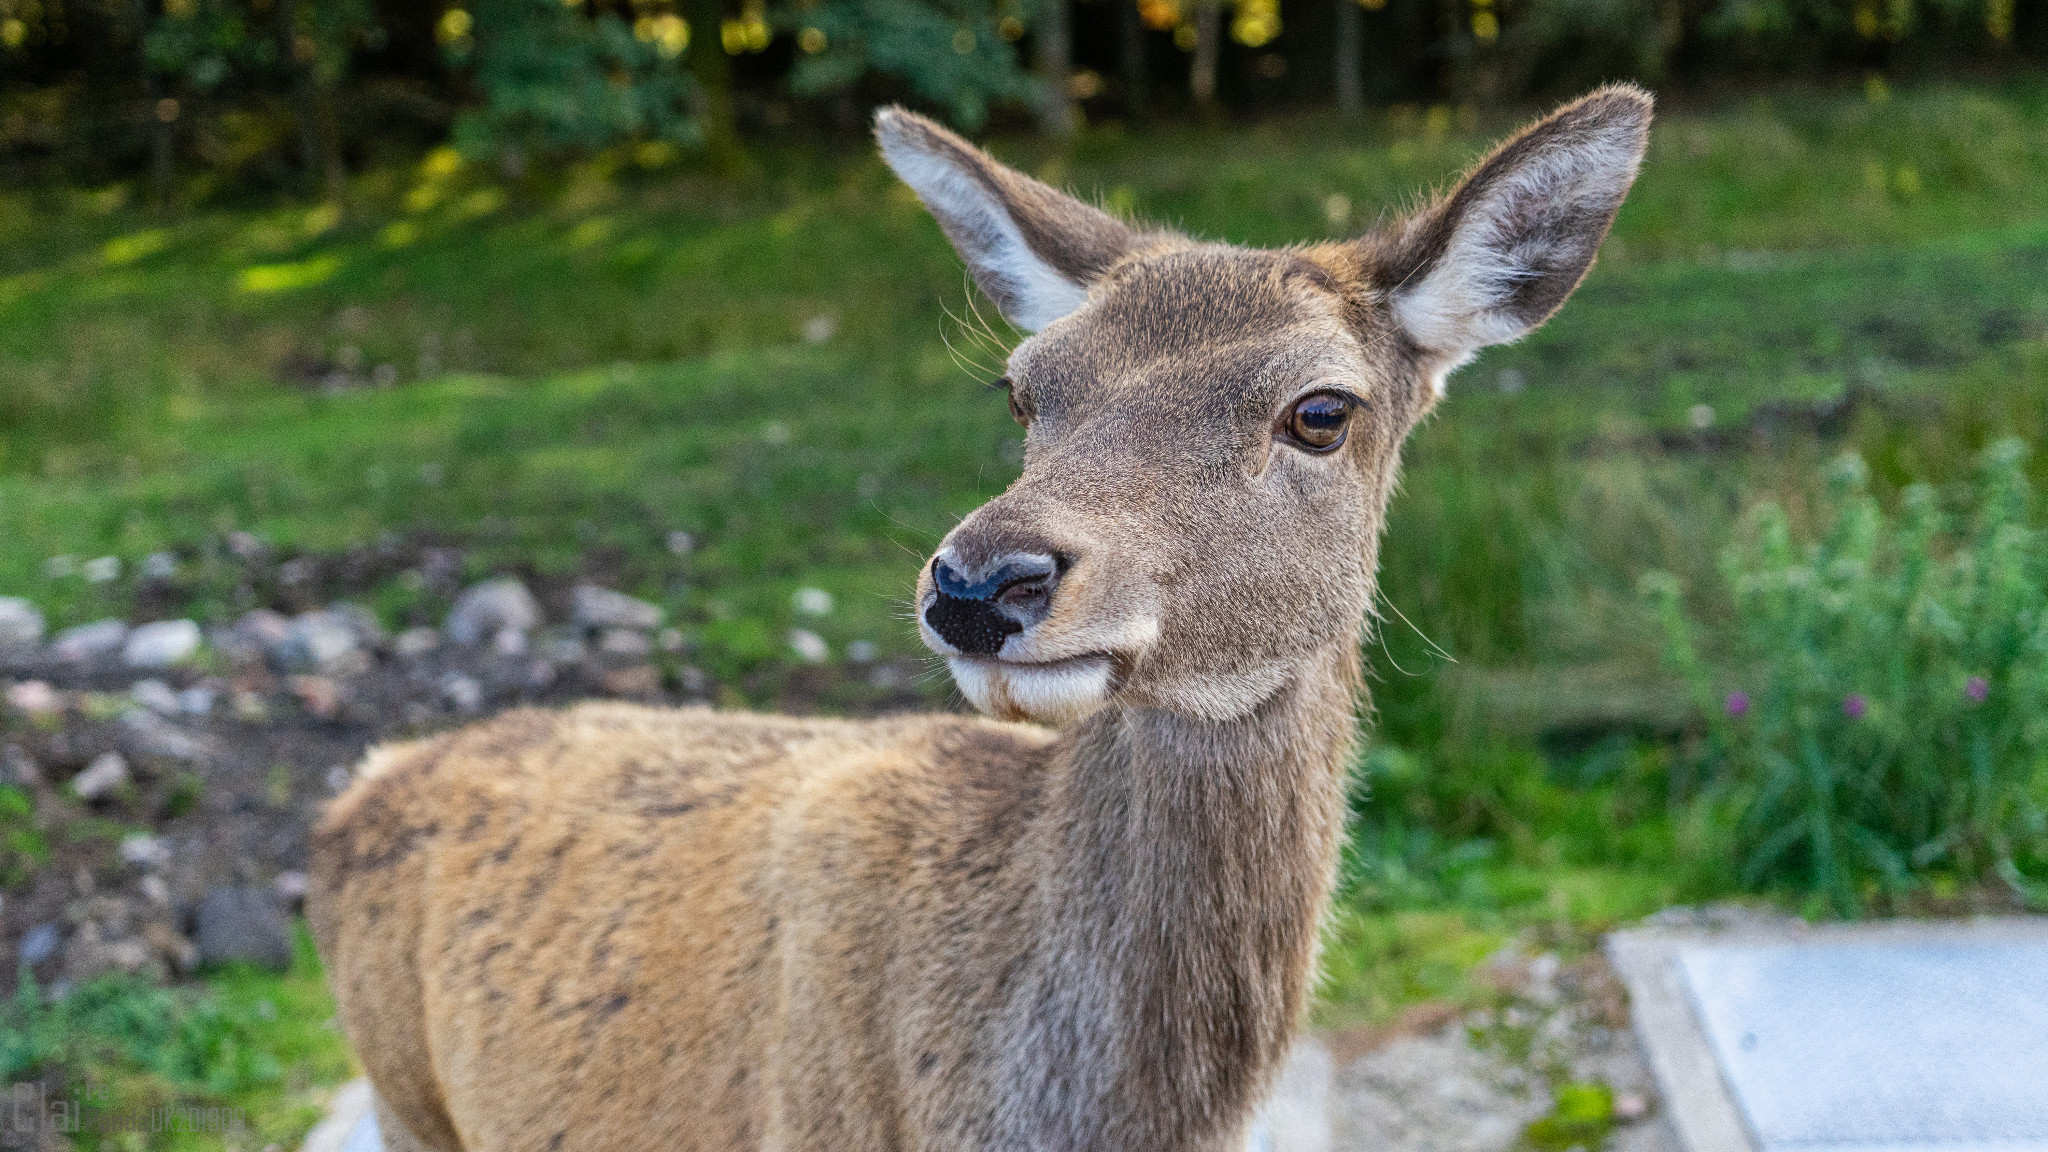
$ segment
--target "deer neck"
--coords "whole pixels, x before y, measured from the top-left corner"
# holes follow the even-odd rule
[[[1310,660],[1293,682],[1245,717],[1218,722],[1144,709],[1107,709],[1068,734],[1048,799],[1039,948],[1027,1033],[1041,1041],[1018,1049],[1033,1059],[1040,1118],[1067,1137],[1054,1145],[1134,1149],[1195,1147],[1236,1133],[1286,1050],[1310,989],[1319,922],[1334,882],[1345,813],[1345,776],[1353,745],[1360,674],[1355,647],[1345,643]]]

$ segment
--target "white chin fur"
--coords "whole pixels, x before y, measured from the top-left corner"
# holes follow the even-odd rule
[[[1025,719],[1056,726],[1076,722],[1100,707],[1108,699],[1111,673],[1108,659],[1079,659],[1048,666],[1009,663],[961,657],[948,657],[952,675],[964,695],[980,710],[1003,719]]]

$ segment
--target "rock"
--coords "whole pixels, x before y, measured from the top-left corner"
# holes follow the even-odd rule
[[[677,530],[667,533],[665,540],[666,547],[670,553],[679,556],[687,555],[695,549],[696,541],[690,532]]]
[[[122,570],[120,558],[113,556],[106,556],[85,561],[80,567],[80,572],[89,583],[98,584],[108,583],[119,578]]]
[[[142,574],[145,578],[153,580],[170,580],[176,577],[178,566],[177,557],[174,553],[158,551],[146,555],[141,566]]]
[[[581,636],[571,629],[550,629],[540,635],[538,646],[541,655],[558,664],[579,664],[589,656],[587,646]]]
[[[685,666],[680,669],[679,678],[683,690],[693,696],[703,696],[709,692],[711,685],[709,676],[696,666]]]
[[[100,976],[112,974],[140,975],[159,983],[168,977],[168,970],[145,939],[135,935],[116,934],[110,927],[96,920],[89,920],[80,926],[66,947],[63,978],[73,984],[81,984]]]
[[[333,609],[309,611],[293,619],[284,636],[271,651],[273,659],[284,671],[328,675],[347,674],[363,670],[369,663],[361,622],[350,615]]]
[[[283,643],[291,627],[291,619],[281,613],[268,609],[256,609],[245,614],[237,620],[230,633],[235,655],[245,662],[253,662],[267,657]]]
[[[143,895],[153,903],[161,907],[170,907],[171,895],[167,882],[159,875],[151,873],[143,876],[139,883],[139,887]]]
[[[874,662],[879,654],[877,646],[872,641],[858,640],[850,643],[847,647],[847,658],[852,662],[858,664],[869,664]]]
[[[289,686],[306,711],[322,719],[333,719],[341,711],[342,695],[340,686],[332,678],[310,675],[299,675],[290,678]]]
[[[198,624],[188,618],[144,624],[132,630],[127,636],[122,649],[122,659],[129,667],[154,669],[171,667],[189,660],[199,649],[202,637]]]
[[[41,965],[57,955],[63,944],[62,930],[59,924],[51,921],[34,925],[25,933],[19,946],[18,959],[21,966],[31,968]]]
[[[445,622],[444,631],[450,640],[462,645],[477,645],[493,639],[506,630],[529,632],[542,622],[539,604],[524,584],[515,578],[499,578],[477,584],[465,591],[456,601]]]
[[[526,631],[508,627],[498,631],[492,641],[492,651],[502,657],[514,658],[522,656],[526,653],[528,644]]]
[[[793,596],[793,608],[800,614],[825,617],[833,612],[834,599],[828,591],[813,586],[797,589]]]
[[[204,742],[154,713],[137,708],[121,714],[120,720],[124,745],[132,755],[186,761],[197,761],[205,758],[208,750]]]
[[[32,602],[24,598],[7,596],[0,598],[0,649],[11,647],[31,647],[41,642],[45,628],[45,618]]]
[[[231,706],[234,716],[243,723],[258,724],[268,721],[269,708],[262,695],[256,692],[247,690],[237,690],[231,697]]]
[[[790,648],[798,657],[808,663],[819,664],[825,663],[830,657],[830,649],[826,641],[815,633],[804,629],[791,629],[786,636]]]
[[[188,972],[198,965],[198,951],[195,944],[169,924],[162,921],[153,921],[143,926],[142,938],[162,959],[179,972]],[[145,883],[149,880],[160,880],[155,877],[146,877]],[[167,899],[158,903],[168,904]]]
[[[289,904],[295,904],[305,898],[309,888],[309,878],[305,872],[294,870],[287,870],[278,874],[273,881],[273,890]]]
[[[162,680],[146,679],[137,682],[130,688],[130,697],[137,705],[163,716],[176,716],[184,711],[179,693]]]
[[[39,787],[43,782],[43,777],[39,764],[19,745],[10,743],[0,747],[0,782],[27,788]]]
[[[195,912],[193,938],[201,964],[217,964],[241,961],[280,971],[290,968],[294,952],[290,925],[275,893],[263,887],[220,887],[206,893]]]
[[[605,673],[601,679],[601,687],[607,694],[625,697],[645,697],[657,694],[662,686],[659,670],[652,665],[644,664],[615,669]]]
[[[472,713],[480,709],[483,702],[483,691],[481,686],[473,677],[457,672],[449,672],[440,679],[438,686],[443,699],[459,712]]]
[[[325,776],[325,783],[330,792],[338,793],[346,789],[353,779],[353,772],[349,766],[342,764],[337,764],[329,767]]]
[[[211,684],[199,684],[184,690],[178,696],[180,709],[189,716],[203,717],[211,714],[217,701],[217,691]]]
[[[107,752],[94,759],[86,768],[71,780],[70,788],[79,799],[89,802],[103,798],[129,782],[130,775],[126,759],[116,752]]]
[[[644,660],[652,651],[652,643],[645,633],[622,628],[609,628],[599,638],[598,649],[603,655],[638,660]]]
[[[589,584],[582,584],[573,588],[571,602],[572,622],[585,630],[620,629],[649,632],[660,625],[664,611],[658,606],[616,591]]]
[[[8,706],[31,717],[61,712],[65,705],[64,698],[46,682],[39,680],[30,680],[11,685],[6,689],[5,698]]]
[[[656,636],[655,641],[658,648],[664,652],[674,654],[683,652],[687,646],[687,641],[682,631],[677,628],[671,627],[662,629]]]
[[[425,627],[415,627],[402,632],[395,641],[394,650],[399,657],[407,659],[416,659],[438,648],[442,641],[441,634],[436,629]]]
[[[170,844],[161,837],[145,833],[138,833],[123,837],[117,850],[123,861],[133,867],[148,870],[162,868],[170,862],[173,854]]]
[[[72,662],[85,662],[110,656],[122,650],[129,634],[129,626],[124,620],[110,618],[76,626],[58,633],[51,643],[51,653],[59,659]]]

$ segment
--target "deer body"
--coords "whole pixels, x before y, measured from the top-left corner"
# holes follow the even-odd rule
[[[388,1147],[438,1149],[1199,1150],[1235,1148],[1306,1006],[1320,917],[1334,880],[1360,682],[1357,643],[1372,603],[1378,534],[1402,439],[1471,351],[1540,323],[1582,275],[1640,158],[1648,100],[1613,88],[1544,120],[1482,164],[1455,195],[1405,225],[1346,243],[1262,253],[1136,230],[996,164],[938,127],[898,112],[879,121],[884,154],[930,206],[990,297],[1033,336],[1010,359],[1013,407],[1029,428],[1024,476],[951,533],[918,582],[920,629],[972,701],[1001,720],[917,716],[860,723],[592,704],[556,713],[516,712],[457,733],[377,751],[316,829],[310,912],[348,1032],[375,1084]]]

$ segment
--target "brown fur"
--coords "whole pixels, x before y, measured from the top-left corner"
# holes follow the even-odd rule
[[[600,704],[507,715],[449,736],[379,750],[317,828],[309,909],[348,1032],[373,1080],[391,1149],[1165,1150],[1234,1148],[1289,1041],[1311,988],[1318,920],[1334,877],[1360,684],[1357,642],[1372,604],[1378,535],[1404,435],[1435,404],[1440,376],[1470,348],[1427,346],[1392,318],[1407,281],[1475,250],[1464,214],[1529,230],[1555,266],[1525,260],[1474,331],[1541,320],[1581,276],[1620,193],[1545,213],[1461,191],[1411,224],[1352,242],[1264,253],[1138,231],[1005,168],[928,122],[888,112],[882,142],[1007,311],[1054,317],[1011,358],[1011,381],[1031,424],[1023,476],[949,535],[942,554],[969,568],[1022,549],[1063,558],[1049,614],[990,659],[948,651],[964,689],[999,716],[1064,720],[1064,728],[943,716],[849,722]],[[1639,137],[1648,101],[1618,88],[1566,109],[1484,163],[1473,181],[1513,180],[1580,134]],[[1341,449],[1315,456],[1275,434],[1293,400],[1319,387],[1343,387],[1362,399]]]

